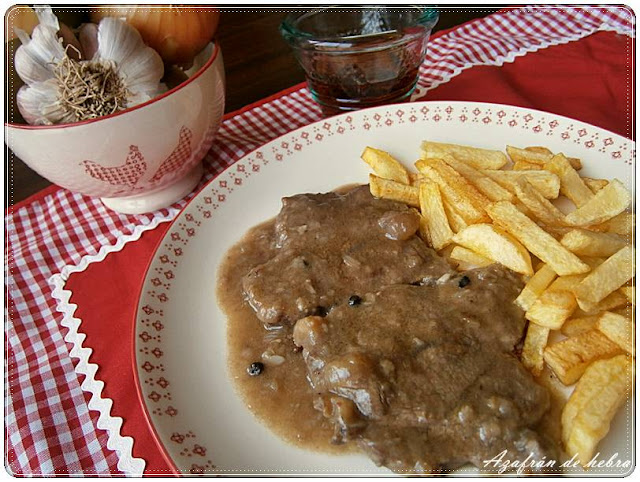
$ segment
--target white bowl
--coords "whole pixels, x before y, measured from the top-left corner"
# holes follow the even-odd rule
[[[109,116],[71,124],[44,126],[5,124],[5,140],[10,149],[32,169],[50,181],[72,191],[101,198],[106,206],[118,212],[132,214],[147,212],[166,207],[185,196],[196,186],[202,175],[202,160],[212,144],[224,112],[225,80],[222,56],[219,46],[210,44],[211,55],[201,68],[187,80],[173,89],[147,102]]]

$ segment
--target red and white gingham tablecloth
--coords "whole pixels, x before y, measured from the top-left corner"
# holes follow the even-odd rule
[[[131,447],[136,441],[120,435],[120,420],[110,416],[111,400],[101,397],[101,383],[96,365],[88,364],[88,347],[84,347],[81,320],[63,321],[63,315],[56,310],[63,296],[62,289],[70,272],[81,270],[90,261],[98,262],[110,252],[117,251],[127,242],[135,242],[141,233],[175,217],[186,201],[154,213],[136,216],[121,215],[107,210],[100,201],[53,187],[40,195],[7,209],[5,216],[6,243],[5,266],[6,303],[5,424],[5,464],[10,473],[17,475],[141,474],[145,461],[131,457]],[[581,39],[601,30],[634,37],[635,19],[632,11],[624,7],[544,7],[506,10],[443,33],[432,39],[415,96],[419,98],[473,66],[500,65],[532,52]],[[320,119],[321,114],[305,87],[300,85],[226,117],[215,142],[205,160],[206,182],[244,155],[266,142],[291,130]],[[8,173],[10,191],[12,170],[9,164]]]

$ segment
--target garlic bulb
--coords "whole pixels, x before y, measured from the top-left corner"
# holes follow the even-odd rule
[[[5,32],[5,42],[9,42],[17,37],[14,30],[16,28],[23,30],[30,34],[31,34],[33,30],[38,24],[38,17],[33,9],[25,5],[15,5],[8,10],[5,16],[7,25],[7,28]]]
[[[190,66],[196,54],[202,50],[212,39],[217,29],[220,14],[219,10],[196,5],[164,6],[142,5],[119,5],[114,8],[100,9],[93,14],[93,18],[102,18],[106,16],[114,16],[123,18],[138,30],[147,44],[158,52],[166,63]]]
[[[163,87],[160,83],[164,70],[162,59],[154,50],[146,46],[136,30],[121,20],[113,18],[105,18],[97,27],[83,26],[80,30],[80,41],[70,34],[71,30],[60,25],[49,6],[35,9],[41,23],[35,27],[31,39],[25,32],[16,30],[22,44],[15,54],[15,67],[18,74],[26,84],[17,93],[17,103],[21,114],[29,124],[44,125],[75,122],[104,116],[144,102],[160,94]]]

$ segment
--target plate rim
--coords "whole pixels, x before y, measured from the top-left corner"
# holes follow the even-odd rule
[[[514,109],[524,112],[548,115],[587,126],[635,145],[635,140],[606,129],[575,118],[538,109],[507,104],[477,101],[452,100],[421,101],[390,104],[363,109],[353,112],[347,112],[329,117],[323,117],[318,120],[288,131],[264,142],[236,159],[224,169],[216,174],[198,189],[168,224],[164,235],[157,242],[147,262],[143,277],[141,278],[136,307],[133,314],[132,341],[131,345],[132,361],[131,359],[137,398],[142,408],[146,424],[150,430],[153,439],[163,458],[170,468],[173,474],[178,476],[191,475],[180,470],[171,456],[154,424],[148,409],[142,390],[137,362],[137,337],[137,329],[144,289],[149,277],[151,268],[160,248],[165,241],[171,230],[177,223],[185,212],[215,180],[229,171],[239,162],[267,146],[286,136],[293,135],[297,132],[320,124],[328,120],[341,119],[358,112],[369,112],[373,113],[379,110],[383,111],[404,106],[419,107],[438,104],[445,105],[463,105],[463,104],[486,107]],[[606,477],[605,473],[599,475]],[[613,474],[609,476],[617,476]]]
[[[141,301],[146,282],[157,253],[164,240],[166,235],[185,210],[206,186],[218,176],[214,176],[209,182],[205,183],[168,224],[164,235],[154,245],[152,254],[147,261],[143,276],[140,282],[139,292],[137,298],[137,303],[133,315],[133,321],[131,333],[131,366],[133,373],[137,400],[141,406],[146,424],[150,430],[153,440],[160,452],[162,457],[169,467],[172,475],[182,475],[182,473],[173,459],[170,455],[155,426],[151,418],[145,398],[142,392],[142,386],[138,369],[137,360],[137,328],[139,317]],[[154,474],[158,476],[162,474]]]

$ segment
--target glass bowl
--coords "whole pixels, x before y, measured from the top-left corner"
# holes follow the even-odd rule
[[[280,27],[281,34],[293,49],[294,54],[305,72],[309,88],[313,97],[320,105],[325,116],[383,104],[401,102],[409,99],[418,79],[418,70],[425,56],[429,36],[439,17],[436,9],[422,6],[404,7],[341,7],[334,6],[299,11],[287,15]]]

